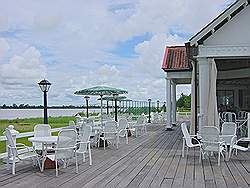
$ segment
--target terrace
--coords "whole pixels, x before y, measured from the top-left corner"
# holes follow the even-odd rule
[[[16,176],[11,175],[10,170],[6,170],[2,164],[0,174],[0,186],[5,187],[96,187],[183,187],[249,187],[250,183],[250,157],[249,152],[238,152],[237,156],[233,155],[229,161],[223,161],[220,167],[217,165],[217,157],[203,160],[199,165],[199,153],[198,149],[191,149],[186,157],[181,157],[182,139],[182,135],[179,123],[172,131],[165,131],[164,124],[150,124],[148,127],[148,133],[136,138],[129,136],[129,145],[126,145],[124,140],[118,150],[114,147],[109,147],[105,150],[93,147],[92,151],[93,165],[89,167],[88,158],[85,163],[80,162],[78,175],[75,172],[75,167],[73,162],[65,169],[61,168],[59,172],[59,176],[55,178],[55,169],[46,170],[42,173],[37,169],[34,168],[29,164],[22,163],[16,167]]]

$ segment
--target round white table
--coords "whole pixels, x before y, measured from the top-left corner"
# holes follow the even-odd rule
[[[45,144],[50,144],[57,143],[58,136],[46,136],[44,137],[32,137],[28,138],[28,141],[33,142]]]

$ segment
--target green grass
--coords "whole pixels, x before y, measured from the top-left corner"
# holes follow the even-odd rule
[[[21,133],[24,132],[32,132],[36,124],[43,124],[43,118],[26,118],[28,119],[23,119],[5,120],[0,120],[0,136],[2,136],[5,129],[9,125],[14,125],[15,129]],[[63,127],[67,126],[69,121],[71,120],[75,120],[75,117],[49,117],[49,123],[52,128],[56,128]],[[29,142],[27,137],[25,138],[21,138],[17,139],[17,142],[22,143],[23,143],[26,145],[31,146],[31,143]],[[5,142],[0,142],[0,153],[6,152],[5,151]],[[53,133],[53,135],[56,134],[58,133]]]

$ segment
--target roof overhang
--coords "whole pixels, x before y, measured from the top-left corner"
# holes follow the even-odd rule
[[[193,46],[193,45],[197,46],[204,43],[202,42],[204,41],[212,35],[218,30],[225,24],[231,20],[240,12],[244,9],[250,4],[250,0],[238,0],[235,2],[230,6],[223,12],[208,24],[190,39],[190,45]]]

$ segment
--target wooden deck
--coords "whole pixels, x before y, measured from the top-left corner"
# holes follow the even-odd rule
[[[21,188],[32,187],[45,187],[50,188],[59,186],[64,188],[73,187],[128,187],[154,187],[199,187],[250,187],[250,152],[240,152],[228,162],[222,162],[220,167],[218,167],[216,158],[205,159],[200,165],[198,161],[198,150],[193,149],[189,151],[188,155],[183,158],[181,157],[182,137],[179,125],[172,131],[165,131],[163,125],[150,125],[148,129],[148,134],[136,138],[130,137],[129,146],[123,142],[118,150],[114,147],[109,147],[104,152],[103,148],[93,148],[93,166],[88,166],[88,157],[85,163],[80,162],[78,175],[75,172],[75,167],[73,163],[68,168],[59,170],[59,176],[55,178],[55,170],[45,170],[43,174],[37,169],[33,168],[29,163],[17,165],[17,174],[13,176],[6,170],[2,166],[0,170],[0,187],[8,187],[12,188],[17,187]]]

